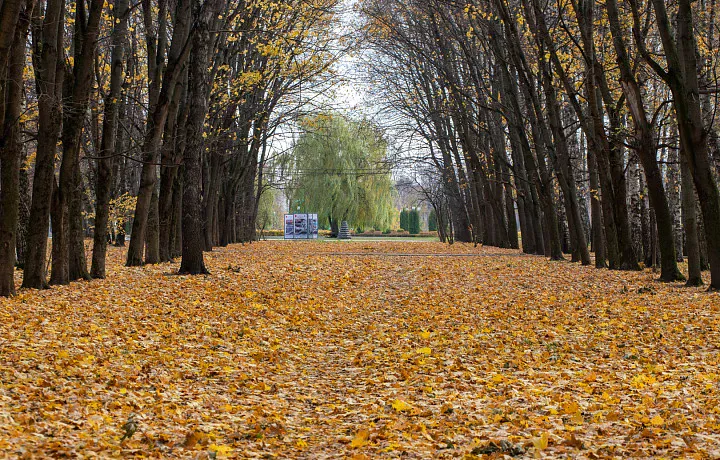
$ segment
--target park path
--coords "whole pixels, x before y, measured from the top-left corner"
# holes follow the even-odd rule
[[[236,245],[205,254],[211,276],[176,276],[177,264],[124,268],[122,252],[112,249],[108,279],[33,292],[0,302],[0,452],[39,457],[153,457],[205,458],[210,454],[234,458],[447,458],[492,452],[579,458],[623,456],[719,456],[718,445],[720,306],[718,295],[653,281],[656,274],[611,272],[504,250],[458,244],[382,242],[321,243],[270,241],[242,246]],[[139,432],[121,443],[122,425],[136,413]]]

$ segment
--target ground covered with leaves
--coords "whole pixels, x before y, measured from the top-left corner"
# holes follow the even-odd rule
[[[176,276],[177,263],[128,269],[122,265],[123,251],[113,250],[108,279],[39,291],[22,291],[13,299],[0,299],[0,451],[11,457],[231,457],[366,458],[389,457],[430,458],[528,456],[591,458],[620,456],[720,458],[720,295],[653,281],[657,274],[613,272],[495,249],[435,243],[385,242],[328,243],[271,241],[216,250],[205,256],[211,276]]]

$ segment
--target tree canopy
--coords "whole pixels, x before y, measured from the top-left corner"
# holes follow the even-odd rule
[[[313,212],[318,214],[320,225],[327,226],[335,222],[346,220],[352,225],[358,227],[372,227],[385,230],[391,224],[394,213],[393,200],[394,189],[387,160],[387,145],[378,129],[367,121],[354,121],[337,114],[323,114],[303,120],[303,131],[287,160],[292,178],[288,195],[291,211]]]

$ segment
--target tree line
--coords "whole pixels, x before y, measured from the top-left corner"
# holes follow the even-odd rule
[[[1,0],[0,9],[0,296],[13,295],[15,266],[23,268],[22,287],[40,288],[81,279],[104,278],[108,239],[123,245],[125,229],[114,221],[116,202],[130,207],[131,230],[126,263],[130,266],[167,261],[182,256],[180,273],[204,273],[203,251],[236,242],[253,240],[264,164],[273,153],[269,141],[278,128],[296,117],[303,105],[301,92],[325,84],[331,72],[339,51],[333,34],[338,0],[291,0],[277,3],[263,0],[108,0]],[[93,236],[90,262],[83,239]],[[47,243],[51,228],[52,244]]]
[[[560,260],[566,253],[582,264],[628,271],[659,264],[662,281],[683,280],[677,262],[688,259],[687,285],[702,284],[701,270],[710,269],[710,289],[720,289],[720,196],[717,189],[720,166],[720,125],[715,114],[718,107],[718,7],[715,0],[605,0],[493,0],[486,2],[459,0],[364,0],[360,3],[368,49],[365,66],[385,111],[394,114],[392,128],[409,136],[420,171],[416,182],[436,211],[437,218],[451,229],[454,240],[514,248]]]

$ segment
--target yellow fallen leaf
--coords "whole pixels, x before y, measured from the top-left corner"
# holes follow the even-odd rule
[[[209,450],[221,455],[226,455],[232,451],[232,447],[224,445],[220,445],[212,444],[209,446]]]
[[[296,446],[299,448],[304,448],[308,446],[307,442],[302,439],[300,439],[296,441]]]
[[[421,347],[423,348],[419,348],[417,351],[418,354],[430,355],[432,352],[431,348],[427,347]]]
[[[396,411],[401,412],[410,410],[413,407],[404,401],[399,399],[396,399],[392,404],[392,406]]]
[[[579,406],[575,401],[564,403],[562,407],[565,414],[574,414],[579,412],[580,411],[580,407]]]
[[[369,443],[368,439],[369,437],[369,431],[365,429],[360,429],[357,433],[351,442],[349,447],[354,448],[363,447]]]
[[[664,420],[660,415],[656,415],[650,420],[651,424],[655,426],[659,426],[663,425],[665,421]]]
[[[547,448],[549,440],[548,433],[544,432],[541,436],[532,440],[534,447],[539,450],[543,450]]]
[[[431,335],[431,332],[427,331],[423,331],[420,335],[422,339],[429,339]]]

